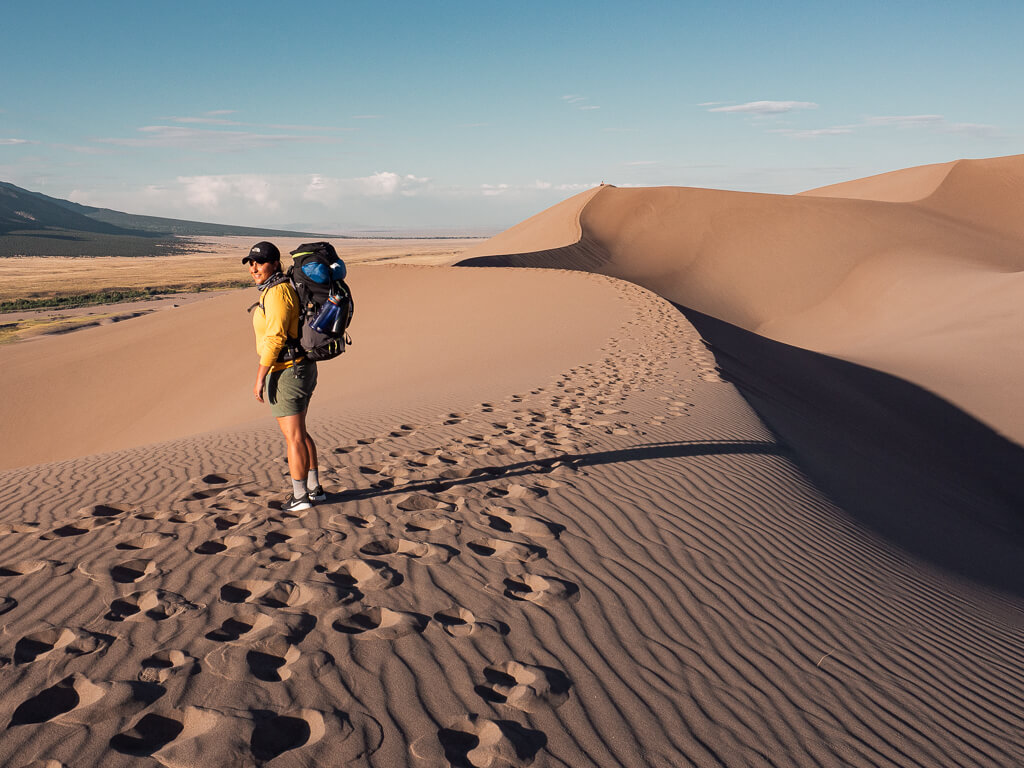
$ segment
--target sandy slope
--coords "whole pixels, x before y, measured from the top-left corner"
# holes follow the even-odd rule
[[[258,296],[251,288],[122,322],[0,348],[0,364],[8,375],[0,402],[0,420],[17,439],[0,444],[0,468],[62,459],[264,421],[267,413],[250,395],[257,361],[247,309]],[[585,348],[604,337],[618,316],[603,303],[595,286],[564,294],[564,276],[538,282],[527,275],[468,274],[463,270],[384,266],[356,267],[351,272],[358,307],[352,330],[355,343],[342,360],[322,365],[319,394],[327,401],[337,401],[357,410],[400,407],[438,392],[465,393],[500,382],[511,389],[526,384],[538,370],[558,371],[578,344]],[[564,336],[551,337],[549,316],[562,311]]]
[[[914,169],[850,184],[848,198],[843,184],[817,191],[833,197],[765,195],[690,188],[620,189],[606,186],[590,199],[577,197],[581,207],[574,212],[550,210],[550,217],[534,217],[529,232],[519,232],[515,261],[536,266],[575,266],[635,281],[678,303],[772,338],[895,374],[935,392],[1019,442],[1024,442],[1024,395],[1017,384],[1024,369],[1021,292],[1024,287],[1024,155]],[[570,215],[581,222],[580,242],[561,249],[550,233],[564,230]],[[468,256],[511,254],[497,239],[470,250]]]
[[[719,379],[698,335],[670,304],[638,287],[596,276],[516,270],[401,270],[387,276],[394,302],[417,307],[415,294],[435,277],[459,285],[464,303],[446,308],[444,334],[458,351],[435,370],[451,387],[432,384],[427,354],[416,355],[396,329],[366,345],[393,373],[390,389],[367,409],[322,393],[313,426],[323,457],[329,501],[298,517],[283,516],[276,504],[284,470],[275,428],[220,430],[156,445],[7,471],[0,476],[0,764],[15,766],[431,766],[1010,765],[1023,761],[1024,642],[1019,598],[986,590],[912,556],[876,535],[818,494],[733,388]],[[532,355],[520,356],[491,314],[505,315],[502,301],[477,310],[472,292],[488,298],[527,284],[530,297],[557,291],[559,303],[531,302],[550,339],[531,334]],[[998,535],[981,532],[992,559],[1002,557]],[[515,363],[517,379],[492,355],[495,344]],[[479,329],[454,328],[462,310],[472,314]],[[419,330],[421,315],[413,311],[402,331]],[[365,371],[365,357],[338,363]],[[589,336],[574,314],[598,328]]]

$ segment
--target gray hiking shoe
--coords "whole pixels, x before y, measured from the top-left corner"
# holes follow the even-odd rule
[[[291,496],[284,504],[283,502],[281,509],[285,512],[294,512],[311,509],[312,504],[308,495],[304,495],[300,497]]]

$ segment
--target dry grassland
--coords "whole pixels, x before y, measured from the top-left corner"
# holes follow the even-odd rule
[[[85,258],[48,257],[16,257],[0,259],[0,302],[22,299],[41,299],[76,296],[114,291],[144,291],[158,287],[162,292],[207,290],[248,285],[251,278],[241,260],[252,244],[252,238],[219,237],[215,238],[189,238],[200,250],[196,252],[156,257],[107,257]],[[435,265],[453,262],[478,239],[341,239],[333,241],[341,257],[349,264],[378,262]],[[47,333],[64,332],[100,322],[116,322],[123,317],[126,306],[119,305],[120,309],[98,310],[96,306],[73,309],[24,311],[0,315],[0,344]],[[298,247],[300,239],[277,239],[276,243],[284,256],[285,267],[290,263],[288,252]],[[139,302],[133,302],[130,309],[137,311]]]
[[[222,237],[197,239],[195,244],[201,248],[201,252],[157,257],[107,257],[85,258],[47,257],[19,257],[0,259],[0,302],[22,298],[43,298],[128,289],[142,290],[154,287],[188,290],[249,280],[248,271],[239,261],[252,244],[251,238]],[[383,262],[394,263],[439,264],[450,262],[478,240],[419,239],[387,240],[354,239],[333,241],[339,253],[348,263]],[[287,253],[301,243],[284,239],[277,242],[288,264]]]

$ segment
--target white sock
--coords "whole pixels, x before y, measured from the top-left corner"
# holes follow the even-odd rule
[[[297,480],[292,477],[293,491],[293,496],[296,498],[300,498],[307,495],[307,491],[304,485],[302,480]]]
[[[314,468],[309,470],[306,482],[306,487],[311,491],[315,490],[320,485],[319,480],[318,469]]]

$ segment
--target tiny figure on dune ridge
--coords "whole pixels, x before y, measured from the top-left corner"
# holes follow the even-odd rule
[[[248,267],[260,293],[260,299],[253,307],[253,325],[259,362],[253,392],[258,402],[268,401],[286,441],[288,462],[292,484],[292,495],[281,507],[286,511],[299,511],[309,509],[314,501],[326,501],[326,495],[320,483],[316,445],[306,428],[306,416],[310,400],[317,383],[317,365],[299,344],[301,308],[299,298],[289,279],[282,271],[280,252],[273,243],[263,241],[254,245],[242,260]]]

